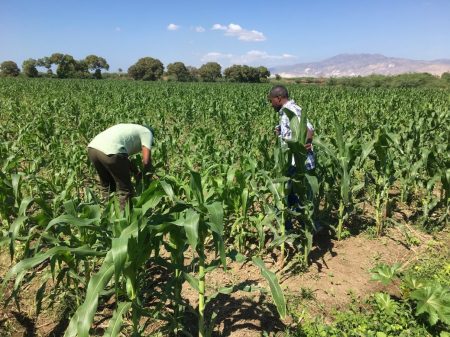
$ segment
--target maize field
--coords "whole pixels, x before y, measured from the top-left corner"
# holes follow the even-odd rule
[[[90,337],[95,315],[106,302],[114,304],[102,336],[142,335],[147,317],[160,321],[163,335],[188,335],[210,336],[214,330],[214,313],[208,312],[208,307],[218,296],[239,291],[253,292],[267,291],[281,320],[287,316],[286,301],[278,274],[266,263],[272,256],[282,273],[290,270],[295,257],[307,268],[318,226],[331,232],[335,240],[345,240],[358,226],[378,237],[384,235],[386,228],[407,223],[431,232],[447,226],[450,207],[450,96],[447,91],[424,89],[365,89],[288,85],[290,95],[303,109],[302,120],[292,119],[293,139],[281,145],[273,131],[279,117],[266,100],[271,84],[178,83],[119,81],[20,79],[0,79],[0,248],[9,253],[12,264],[7,273],[1,276],[1,301],[14,301],[28,282],[37,282],[36,312],[53,301],[66,300],[73,304],[64,337]],[[154,171],[152,177],[138,181],[132,207],[121,211],[115,198],[103,204],[100,200],[95,171],[87,157],[87,144],[96,134],[117,123],[151,124],[155,131],[152,152]],[[265,290],[246,284],[224,284],[213,287],[208,281],[208,275],[218,268],[225,270],[230,262],[254,264],[266,282]],[[306,155],[304,147],[306,118],[314,124],[315,134],[313,143],[317,166],[310,172],[300,166],[294,176],[285,175],[293,157],[301,163]],[[167,275],[157,288],[148,287],[150,266],[161,268]],[[300,206],[294,210],[286,204],[287,186],[296,192]],[[196,303],[187,303],[181,290],[186,284],[198,294]],[[406,209],[409,215],[403,220],[393,217],[394,213]],[[287,232],[284,225],[287,218],[293,219],[293,230]],[[195,317],[191,327],[186,321],[187,312]],[[137,165],[141,165],[139,158],[133,158]]]

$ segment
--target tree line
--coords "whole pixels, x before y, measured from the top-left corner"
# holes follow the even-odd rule
[[[190,66],[186,66],[183,62],[176,62],[169,64],[166,69],[161,61],[155,58],[149,57],[144,57],[128,68],[127,74],[123,74],[123,70],[119,67],[118,74],[107,74],[108,77],[123,77],[136,80],[155,81],[164,79],[169,81],[190,82],[196,81],[211,82],[221,81],[225,80],[231,82],[247,82],[252,83],[267,82],[271,72],[265,66],[254,67],[243,65],[233,65],[223,71],[221,65],[216,62],[209,62],[198,68]],[[28,59],[23,62],[22,71],[14,61],[5,61],[0,64],[0,75],[6,77],[13,77],[18,76],[22,73],[25,77],[37,77],[41,76],[63,78],[89,78],[102,79],[102,70],[109,70],[109,65],[104,58],[96,55],[90,55],[83,59],[77,60],[69,54],[55,53],[50,56],[37,59]],[[37,71],[39,67],[47,69],[44,73]],[[52,72],[55,65],[56,67],[56,74]]]

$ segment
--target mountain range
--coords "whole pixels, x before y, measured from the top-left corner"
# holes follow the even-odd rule
[[[445,72],[450,72],[450,59],[443,59],[428,61],[389,57],[379,54],[342,54],[317,62],[301,63],[290,65],[276,66],[269,69],[272,74],[278,74],[282,77],[286,78],[299,77],[337,77],[360,76],[365,76],[373,74],[388,75],[396,75],[406,73],[430,73],[436,75],[440,75]]]

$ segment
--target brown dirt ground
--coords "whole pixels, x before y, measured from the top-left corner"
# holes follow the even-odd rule
[[[381,290],[392,291],[371,280],[369,270],[382,261],[389,264],[398,262],[405,266],[416,259],[421,251],[425,249],[431,237],[420,232],[414,232],[415,236],[420,239],[420,245],[408,247],[400,230],[392,227],[383,237],[374,239],[362,234],[348,238],[339,242],[331,239],[327,234],[317,237],[311,256],[311,264],[307,270],[298,271],[295,264],[283,271],[270,255],[263,258],[267,266],[277,273],[291,310],[297,314],[283,321],[279,319],[269,293],[260,291],[250,292],[238,291],[229,295],[220,295],[207,306],[206,313],[209,318],[214,312],[216,316],[214,336],[246,337],[261,336],[265,330],[271,336],[283,336],[282,332],[289,326],[301,323],[304,312],[308,312],[309,317],[320,315],[331,321],[333,310],[344,308],[355,298],[364,298],[373,293]],[[39,285],[31,283],[26,289],[22,289],[21,311],[12,302],[5,308],[0,306],[0,337],[7,336],[62,336],[66,322],[57,321],[58,313],[46,311],[38,317],[35,316],[34,297]],[[208,293],[210,294],[220,287],[234,285],[249,285],[266,289],[267,284],[257,268],[251,263],[241,264],[230,261],[227,271],[217,269],[207,275]],[[197,301],[197,294],[186,282],[183,288],[183,295],[195,309]],[[5,275],[10,265],[9,257],[6,251],[0,253],[0,278]],[[161,323],[156,322],[148,327],[149,335],[160,327]],[[96,316],[101,321],[102,315]]]

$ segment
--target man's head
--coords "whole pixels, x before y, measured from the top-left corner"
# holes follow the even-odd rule
[[[289,95],[287,90],[285,86],[279,85],[278,85],[273,87],[270,91],[268,95],[268,100],[276,111],[279,111],[284,104],[289,100]]]

